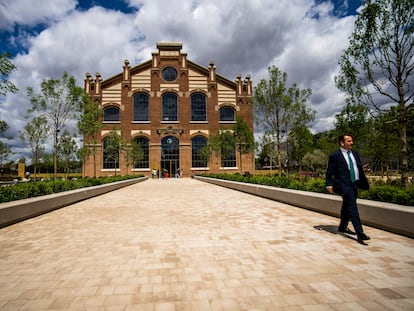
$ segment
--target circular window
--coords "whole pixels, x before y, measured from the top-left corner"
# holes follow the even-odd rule
[[[162,72],[162,76],[165,81],[172,81],[176,80],[177,76],[177,72],[175,68],[171,67],[166,67]]]

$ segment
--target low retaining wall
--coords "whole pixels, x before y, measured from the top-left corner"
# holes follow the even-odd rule
[[[288,189],[238,182],[217,179],[198,176],[194,176],[194,178],[203,181],[270,199],[303,208],[333,216],[340,217],[340,213],[342,202],[342,197],[335,195],[318,193]],[[414,238],[414,207],[368,200],[358,199],[358,207],[361,220],[365,224],[377,228],[412,238]]]
[[[47,195],[4,203],[0,204],[0,228],[52,211],[77,202],[96,196],[134,184],[148,179],[145,177],[140,177],[142,178],[131,179],[107,184],[89,187]]]

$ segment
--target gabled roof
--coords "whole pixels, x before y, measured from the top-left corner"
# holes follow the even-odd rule
[[[151,69],[152,64],[152,60],[148,60],[131,68],[130,70],[131,76],[139,72],[144,70]],[[121,71],[120,73],[106,79],[102,80],[102,87],[109,86],[113,84],[122,82],[123,77],[123,73]],[[209,75],[209,68],[198,64],[190,60],[187,60],[188,67],[192,68],[207,76]],[[236,87],[236,82],[229,79],[221,75],[216,73],[216,81],[226,85],[230,87]]]

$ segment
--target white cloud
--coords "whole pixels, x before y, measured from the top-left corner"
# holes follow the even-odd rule
[[[65,16],[67,13],[75,8],[77,1],[70,0],[37,1],[29,0],[2,0],[0,3],[0,29],[4,29],[11,30],[15,24],[30,26],[34,26],[38,24],[48,24]]]
[[[0,114],[11,126],[9,133],[15,134],[26,122],[23,117],[30,101],[25,94],[27,86],[38,87],[43,79],[60,78],[64,70],[74,75],[81,87],[86,72],[100,72],[104,79],[121,72],[124,59],[128,59],[133,66],[151,58],[151,52],[156,50],[156,43],[160,41],[177,41],[183,43],[183,50],[187,52],[189,59],[205,66],[213,59],[216,64],[218,73],[234,80],[237,74],[251,75],[254,83],[267,76],[267,67],[274,65],[288,73],[289,83],[295,82],[302,88],[312,88],[313,92],[310,104],[318,113],[312,131],[317,132],[332,128],[333,115],[339,111],[343,103],[343,98],[334,85],[334,77],[338,70],[338,57],[347,44],[353,24],[353,17],[339,18],[332,15],[332,6],[324,4],[316,6],[310,0],[245,0],[231,1],[203,0],[193,1],[171,0],[129,0],[129,6],[137,8],[137,12],[128,14],[98,6],[82,11],[75,10],[76,2],[67,0],[42,1],[36,3],[35,9],[32,0],[1,1],[0,30],[18,23],[27,25],[37,23],[49,23],[45,29],[35,36],[22,33],[20,38],[13,38],[26,46],[28,51],[17,55],[13,61],[19,69],[10,77],[20,88],[20,94],[8,97],[0,107]],[[310,18],[317,12],[318,19]],[[9,17],[2,20],[1,15]]]

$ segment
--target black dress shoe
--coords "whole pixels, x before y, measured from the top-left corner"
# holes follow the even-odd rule
[[[339,232],[348,234],[352,235],[356,235],[356,233],[348,228],[344,229],[346,230],[338,230]]]
[[[360,242],[360,243],[366,240],[370,240],[370,237],[363,233],[361,234],[359,234],[357,240],[358,238],[358,242]]]

